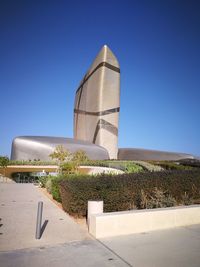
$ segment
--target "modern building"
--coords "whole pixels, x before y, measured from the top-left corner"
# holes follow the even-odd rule
[[[118,128],[120,105],[120,70],[119,63],[116,57],[105,44],[97,56],[81,82],[76,92],[74,110],[74,138],[27,136],[16,137],[13,141],[11,155],[11,160],[50,160],[49,156],[54,150],[57,145],[61,145],[65,148],[72,152],[79,150],[84,150],[90,159],[110,159],[131,160],[178,160],[188,158],[195,158],[188,154],[149,150],[133,148],[122,148],[118,149]]]
[[[120,106],[119,108],[120,94],[120,70],[118,60],[107,46],[105,44],[101,50],[81,82],[76,92],[74,115],[74,138],[90,142],[101,146],[107,149],[110,158],[116,159],[118,152],[118,128],[119,114]]]

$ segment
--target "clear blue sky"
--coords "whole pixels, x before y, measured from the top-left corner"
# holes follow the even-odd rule
[[[10,156],[11,142],[14,137],[22,135],[35,135],[73,137],[73,117],[74,95],[80,81],[103,44],[107,44],[119,59],[121,70],[121,104],[119,138],[119,147],[132,147],[191,153],[200,156],[200,14],[200,1],[189,0],[185,1],[167,0],[135,0],[67,1],[56,0],[52,1],[36,0],[0,0],[0,92],[1,124],[0,133],[0,154]]]

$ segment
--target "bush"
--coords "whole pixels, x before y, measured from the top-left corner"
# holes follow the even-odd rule
[[[165,169],[166,170],[193,170],[194,168],[194,167],[187,165],[183,165],[179,162],[171,162],[165,161],[161,161],[159,162],[154,162],[154,166],[155,165],[159,166]]]
[[[141,166],[147,171],[153,172],[154,171],[163,171],[163,168],[160,166],[152,164],[148,162],[142,161],[132,161],[135,163]]]
[[[84,162],[84,161],[80,163],[80,166],[85,166],[83,165],[92,166],[108,167],[118,169],[129,173],[130,172],[137,172],[147,170],[146,168],[141,165],[143,164],[138,164],[138,162],[130,161],[112,160],[89,160]]]
[[[78,163],[85,162],[87,162],[89,160],[88,156],[87,156],[85,151],[81,150],[77,150],[73,155],[72,161],[74,161]]]
[[[51,195],[52,191],[52,179],[53,178],[49,177],[48,178],[46,181],[45,188],[47,189],[48,193],[50,193]]]
[[[59,182],[64,179],[65,179],[64,177],[59,175],[60,176],[51,176],[49,180],[48,179],[50,188],[51,191],[50,192],[52,195],[53,199],[54,199],[59,202],[61,203],[61,198],[59,186]],[[48,186],[48,181],[46,185]],[[47,189],[48,191],[48,188]]]
[[[139,204],[138,202],[140,208],[144,209],[148,208],[152,209],[153,208],[162,208],[175,206],[177,204],[176,199],[166,192],[163,192],[163,190],[156,187],[155,188],[152,192],[147,194],[142,189],[140,197],[141,197]]]
[[[60,165],[61,173],[64,174],[69,174],[76,173],[78,170],[78,166],[76,162],[68,161],[70,162],[65,162]]]
[[[179,161],[183,166],[188,166],[198,168],[200,168],[200,160],[196,159],[183,159]]]
[[[58,176],[52,176],[48,175],[50,176],[45,176],[39,177],[39,181],[41,185],[41,187],[43,187],[47,189],[48,193],[52,194],[52,196],[56,201],[61,202],[60,192],[59,191],[59,187],[58,183],[63,179],[63,175],[62,177]]]
[[[193,203],[193,199],[192,198],[189,194],[185,192],[182,197],[182,201],[181,201],[183,205],[191,205]]]
[[[48,181],[49,176],[40,176],[39,178],[39,182],[42,188],[43,186],[43,188],[46,187],[47,179]]]
[[[61,198],[59,190],[59,187],[58,182],[62,179],[59,177],[55,177],[51,179],[51,193],[53,197],[56,201],[61,202]]]
[[[141,167],[143,166],[140,166],[132,162],[128,162],[130,163],[126,163],[125,166],[125,172],[128,173],[137,173],[145,170]]]
[[[130,210],[136,208],[151,208],[164,206],[171,206],[176,204],[183,204],[184,200],[184,195],[187,194],[193,201],[192,203],[200,199],[200,171],[186,171],[178,170],[176,171],[147,172],[113,175],[100,175],[96,176],[80,175],[68,175],[59,181],[62,204],[65,211],[72,215],[81,217],[82,216],[86,216],[87,204],[87,200],[104,200],[104,212]],[[144,206],[144,196],[146,196],[146,203]]]

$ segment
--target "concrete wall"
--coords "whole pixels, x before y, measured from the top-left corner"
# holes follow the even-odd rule
[[[141,210],[121,212],[106,213],[95,215],[91,215],[90,219],[89,232],[96,238],[103,238],[107,237],[123,235],[127,235],[137,233],[147,232],[157,230],[171,228],[196,224],[200,224],[200,205],[195,205],[191,206],[186,206],[169,208],[159,209],[145,210]]]
[[[5,176],[12,178],[12,173],[23,172],[42,172],[43,170],[46,172],[54,172],[58,171],[58,167],[56,164],[55,166],[53,165],[50,166],[46,165],[40,165],[36,166],[32,165],[9,165],[5,170]],[[116,169],[107,167],[91,166],[79,166],[79,172],[83,174],[90,174],[88,175],[104,173],[109,174],[120,174],[124,173],[123,171]],[[4,169],[2,168],[0,168],[0,174],[4,175]]]
[[[86,174],[90,174],[91,175],[104,173],[107,174],[120,174],[124,173],[123,171],[118,169],[106,167],[92,166],[79,166],[79,172]]]
[[[38,166],[32,165],[10,165],[9,167],[8,165],[5,171],[5,176],[10,178],[12,177],[12,173],[22,172],[42,172],[44,170],[46,172],[56,172],[58,170],[58,166],[54,165],[49,166],[47,165],[42,165]],[[1,167],[0,170],[0,174],[4,175],[4,171]]]

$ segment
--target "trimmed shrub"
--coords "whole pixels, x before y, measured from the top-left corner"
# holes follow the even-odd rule
[[[89,160],[88,156],[87,156],[85,151],[81,150],[77,150],[73,155],[73,157],[72,161],[74,161],[78,163],[78,164],[82,162],[87,162]]]
[[[51,180],[51,193],[53,197],[56,201],[61,202],[61,199],[59,187],[59,183],[63,178],[64,177],[56,176],[58,177],[53,177]]]
[[[49,176],[51,175],[47,176],[39,177],[39,182],[40,180],[41,187],[45,187],[47,189],[48,193],[52,194],[52,196],[56,201],[61,202],[61,198],[59,188],[59,183],[62,179],[63,181],[63,176],[59,177],[61,176]]]
[[[183,159],[179,161],[183,166],[189,166],[197,168],[200,168],[200,160],[196,159]]]
[[[43,186],[43,188],[46,187],[47,180],[49,179],[49,176],[42,176],[40,177],[39,178],[39,182],[42,188]]]
[[[48,193],[50,193],[51,195],[52,191],[52,178],[50,177],[49,176],[46,182],[45,187],[47,189]]]
[[[162,161],[158,162],[152,162],[155,166],[159,166],[165,169],[166,170],[194,170],[194,167],[187,165],[183,165],[179,163],[181,162],[171,162],[165,161]]]
[[[200,198],[200,171],[185,171],[179,170],[177,171],[147,172],[113,175],[100,175],[96,176],[80,175],[68,175],[59,181],[62,204],[65,211],[72,215],[80,217],[82,216],[86,216],[87,204],[87,200],[104,200],[104,212],[130,210],[136,208],[150,208],[171,206],[177,204],[182,204],[185,202],[184,197],[185,193],[189,199],[193,199],[192,203],[196,203]],[[146,196],[146,203],[144,206],[144,196]]]
[[[81,161],[80,166],[85,166],[83,165],[92,166],[108,167],[118,169],[124,171],[128,173],[135,172],[146,171],[147,169],[140,164],[136,163],[138,162],[129,161],[111,160],[87,160],[89,161],[82,162]]]
[[[149,209],[156,208],[162,208],[175,206],[177,204],[176,199],[166,192],[163,192],[163,190],[156,187],[155,188],[151,193],[145,193],[142,189],[141,192],[140,198],[141,196],[140,202],[140,206],[139,207],[143,209],[146,209],[151,208]]]
[[[193,203],[193,199],[192,196],[191,198],[189,194],[185,192],[182,197],[182,201],[181,201],[183,205],[191,205]]]
[[[78,170],[78,166],[76,162],[68,161],[69,162],[65,162],[60,165],[61,173],[64,174],[69,174],[76,173]]]
[[[154,171],[163,171],[164,169],[160,166],[152,164],[148,162],[142,161],[132,161],[135,163],[141,166],[147,171],[153,172]]]
[[[143,167],[136,164],[137,163],[130,162],[128,163],[126,163],[125,166],[125,172],[128,173],[136,173],[144,171]]]

